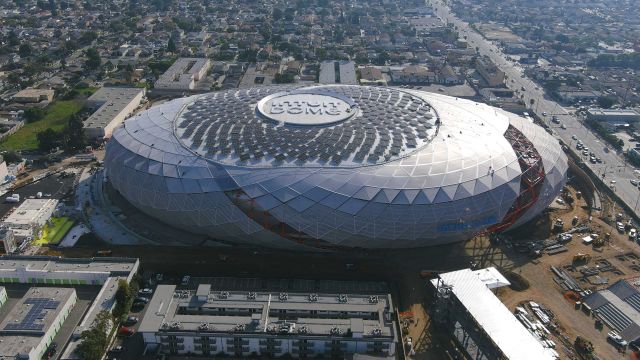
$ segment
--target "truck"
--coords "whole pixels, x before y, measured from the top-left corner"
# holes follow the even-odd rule
[[[8,203],[16,203],[20,202],[20,195],[18,194],[13,194],[11,195],[4,200]]]

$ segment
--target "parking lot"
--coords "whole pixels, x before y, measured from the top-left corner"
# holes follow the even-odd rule
[[[73,187],[74,181],[75,180],[74,176],[62,177],[56,174],[50,176],[10,192],[0,200],[0,217],[3,217],[10,213],[11,210],[16,207],[26,199],[36,197],[37,193],[41,192],[44,198],[49,198],[62,199],[69,194]],[[5,201],[5,197],[15,193],[20,195],[20,203],[9,203]]]

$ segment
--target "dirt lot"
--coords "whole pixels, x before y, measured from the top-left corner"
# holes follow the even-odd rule
[[[582,278],[579,271],[571,266],[573,256],[578,253],[590,254],[592,258],[588,266],[603,265],[602,259],[606,261],[617,270],[600,273],[600,276],[607,279],[609,285],[620,279],[639,276],[640,272],[633,259],[619,255],[630,254],[640,254],[640,249],[636,243],[629,240],[626,234],[621,234],[595,214],[590,222],[588,213],[583,209],[584,201],[578,201],[574,206],[550,210],[534,224],[520,230],[513,236],[521,241],[547,238],[553,235],[550,230],[556,218],[564,220],[566,231],[574,216],[578,216],[580,222],[590,227],[594,233],[604,236],[606,232],[611,234],[611,240],[601,247],[584,244],[581,238],[589,234],[574,234],[572,241],[565,245],[569,251],[554,255],[545,255],[533,261],[526,255],[516,253],[511,249],[504,249],[502,267],[518,273],[531,284],[528,290],[518,292],[507,288],[501,290],[499,296],[508,308],[513,309],[522,301],[531,300],[545,305],[556,315],[556,319],[562,333],[572,342],[579,335],[589,339],[594,345],[596,354],[605,359],[621,359],[629,356],[620,354],[606,339],[607,329],[599,330],[594,326],[594,319],[575,309],[574,303],[564,298],[564,291],[554,280],[554,274],[549,270],[551,266],[568,268],[584,289],[596,290],[608,286],[604,285],[597,286]],[[559,346],[557,350],[563,357],[568,358],[569,352]]]

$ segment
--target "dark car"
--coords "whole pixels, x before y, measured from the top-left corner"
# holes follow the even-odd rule
[[[124,322],[124,324],[129,326],[138,323],[139,319],[138,317],[133,316],[129,316]]]
[[[135,299],[135,302],[145,303],[145,304],[149,302],[150,300],[149,298],[140,296]]]

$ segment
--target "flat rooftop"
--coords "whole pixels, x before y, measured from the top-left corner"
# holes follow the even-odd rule
[[[41,342],[42,338],[54,323],[65,304],[76,294],[75,289],[71,288],[53,288],[33,287],[16,303],[6,317],[0,323],[0,359],[9,358],[13,359],[18,354],[27,354]]]
[[[134,101],[137,96],[144,93],[145,89],[139,88],[113,87],[103,87],[98,90],[87,99],[88,103],[101,104],[99,108],[88,118],[84,122],[84,128],[100,128],[105,127],[128,106]]]
[[[160,285],[157,289],[150,303],[149,308],[139,328],[139,332],[177,331],[186,332],[209,331],[213,332],[272,333],[281,333],[286,326],[286,332],[307,335],[341,336],[350,331],[362,333],[363,337],[395,337],[393,309],[390,295],[324,294],[264,292],[234,292],[210,290],[206,301],[200,301],[195,291],[178,290],[172,285]],[[278,319],[284,313],[288,314],[286,322]],[[202,296],[206,287],[200,286],[198,295]]]
[[[14,97],[19,98],[39,97],[42,96],[53,96],[55,93],[55,91],[50,89],[23,89],[14,95]]]
[[[20,268],[26,269],[31,271],[60,272],[105,272],[115,275],[128,274],[136,268],[138,260],[134,258],[89,258],[85,259],[77,258],[68,258],[41,256],[9,256],[0,256],[0,270],[14,270]]]
[[[501,280],[495,277],[493,272],[477,272],[470,269],[465,269],[438,275],[444,284],[451,286],[451,290],[458,300],[467,310],[476,322],[491,339],[500,350],[506,359],[537,360],[554,360],[553,356],[517,319],[487,286]],[[438,286],[438,279],[430,280],[434,286]]]
[[[161,75],[155,83],[156,88],[189,90],[189,85],[194,78],[194,74],[198,72],[207,65],[208,59],[206,58],[179,58]]]
[[[16,224],[28,224],[34,220],[45,208],[49,208],[57,206],[58,200],[54,199],[26,199],[26,200],[10,213],[10,214],[4,221],[5,223]]]
[[[592,108],[594,109],[589,109],[588,112],[593,115],[616,116],[632,116],[636,117],[640,115],[638,112],[633,109],[608,109]]]

